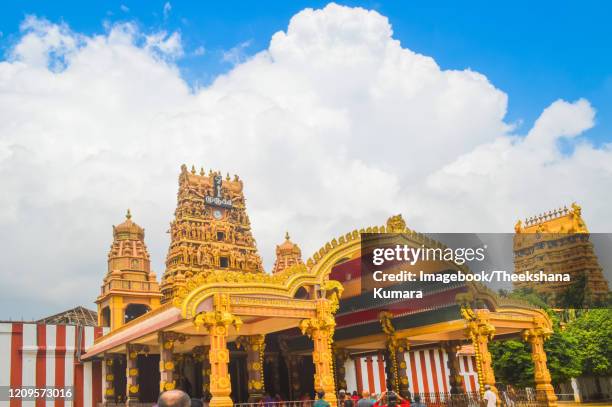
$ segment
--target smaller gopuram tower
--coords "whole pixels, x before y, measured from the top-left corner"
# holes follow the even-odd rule
[[[520,219],[515,225],[514,248],[514,257],[515,273],[519,274],[529,272],[536,273],[540,270],[547,274],[570,274],[570,282],[514,282],[515,287],[526,287],[534,289],[536,292],[552,294],[553,300],[581,278],[585,278],[585,288],[590,296],[591,300],[597,301],[607,298],[608,292],[608,283],[604,276],[592,243],[589,239],[590,235],[586,225],[581,216],[581,207],[574,202],[570,208],[564,207],[526,219],[524,224]]]
[[[133,319],[160,306],[161,296],[155,273],[151,271],[149,254],[144,241],[144,229],[132,221],[130,210],[128,209],[125,222],[113,227],[113,240],[108,256],[108,269],[101,288],[101,292],[96,301],[98,308],[98,325],[109,327],[114,330]]]
[[[301,250],[297,244],[293,243],[290,239],[288,231],[285,236],[285,241],[281,244],[276,246],[276,258],[273,270],[273,274],[279,273],[288,268],[296,264],[304,264],[302,258]]]
[[[182,164],[180,176],[175,218],[170,224],[171,241],[166,260],[166,270],[163,276],[161,288],[163,295],[163,302],[170,300],[181,285],[185,284],[186,280],[194,275],[220,269],[250,273],[264,273],[262,261],[257,251],[256,244],[251,232],[250,221],[246,212],[245,199],[243,193],[243,183],[236,174],[232,180],[228,173],[225,177],[219,172],[210,171],[207,175],[202,168],[198,174],[192,165],[191,172]]]

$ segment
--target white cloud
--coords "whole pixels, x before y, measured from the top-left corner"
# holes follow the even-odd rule
[[[166,2],[163,7],[163,14],[164,18],[168,18],[170,13],[172,9],[171,3],[170,2]]]
[[[183,56],[183,51],[180,33],[174,32],[169,35],[164,31],[162,31],[146,36],[146,41],[145,50],[149,51],[153,50],[166,57],[173,58],[177,58]]]
[[[250,46],[252,42],[251,40],[247,40],[233,47],[228,50],[223,52],[222,56],[222,60],[231,64],[236,65],[242,63],[246,60],[247,56],[246,50]]]
[[[442,70],[433,59],[404,48],[394,39],[387,19],[376,12],[330,4],[322,10],[304,10],[293,17],[286,31],[274,34],[268,49],[245,60],[242,55],[228,74],[218,77],[208,88],[190,90],[172,61],[184,53],[179,33],[145,34],[131,24],[113,25],[105,35],[87,36],[73,32],[68,27],[29,17],[9,59],[0,63],[0,229],[4,264],[0,270],[3,317],[18,316],[19,308],[38,317],[77,304],[91,305],[103,277],[112,224],[120,223],[126,207],[132,207],[135,221],[145,227],[156,272],[161,275],[168,242],[165,231],[174,211],[178,169],[182,162],[239,173],[245,181],[247,203],[259,249],[270,266],[274,247],[288,229],[307,256],[329,239],[357,227],[383,223],[390,214],[402,212],[411,227],[421,231],[511,231],[515,219],[578,199],[592,229],[601,231],[612,228],[607,206],[612,172],[611,147],[596,148],[578,136],[593,124],[594,111],[587,101],[554,102],[526,135],[517,134],[505,120],[507,96],[478,72]],[[556,147],[562,137],[572,144],[574,150],[564,154]],[[61,70],[52,66],[55,59],[63,61]]]
[[[130,11],[129,7],[123,4],[121,4],[120,7],[121,10],[126,13]]]

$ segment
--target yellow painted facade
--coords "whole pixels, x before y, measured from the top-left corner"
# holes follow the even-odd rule
[[[296,328],[313,340],[314,388],[324,391],[326,400],[336,407],[336,372],[333,360],[341,360],[348,350],[361,344],[378,342],[393,355],[393,384],[398,389],[407,388],[406,367],[398,356],[414,344],[435,343],[448,347],[460,341],[470,341],[476,349],[480,384],[496,385],[487,344],[497,333],[523,335],[532,345],[539,389],[548,393],[552,391],[541,344],[547,337],[536,333],[551,328],[551,322],[546,313],[520,302],[500,298],[482,286],[470,284],[468,293],[457,297],[462,312],[455,320],[403,329],[394,329],[392,314],[380,314],[381,334],[335,341],[336,315],[345,286],[329,277],[336,263],[360,257],[362,233],[388,233],[393,240],[399,233],[409,244],[437,247],[439,243],[408,229],[401,215],[392,216],[385,225],[356,230],[331,240],[304,263],[299,248],[286,236],[285,242],[278,246],[274,273],[265,273],[251,233],[240,178],[221,177],[219,172],[189,171],[185,165],[181,170],[175,218],[170,226],[171,242],[160,289],[150,268],[149,257],[144,244],[144,230],[132,222],[129,212],[126,221],[113,229],[114,240],[109,255],[109,267],[98,301],[99,321],[110,324],[111,332],[98,340],[83,358],[105,357],[108,366],[112,366],[114,357],[142,352],[159,354],[160,391],[176,388],[177,364],[181,355],[192,354],[202,361],[203,387],[212,396],[210,406],[227,407],[232,406],[228,343],[235,342],[247,348],[249,391],[254,395],[263,393],[263,339],[265,335]],[[130,321],[125,321],[126,307],[131,304],[145,304],[151,311]],[[139,372],[128,369],[126,374],[135,373],[128,381],[127,394],[137,403]],[[109,403],[115,394],[112,377],[106,377],[106,392]],[[543,398],[548,406],[556,406],[554,392]],[[478,308],[481,303],[488,303],[488,309]],[[464,265],[461,270],[470,272]]]
[[[550,211],[528,218],[524,222],[520,220],[515,224],[514,249],[515,273],[520,274],[528,271],[535,272],[540,270],[548,274],[568,274],[572,277],[569,282],[548,282],[544,284],[528,282],[516,282],[514,286],[531,288],[539,292],[558,296],[566,290],[580,278],[585,278],[585,289],[594,301],[602,300],[607,298],[609,291],[608,283],[605,278],[592,244],[589,239],[589,231],[582,217],[582,208],[574,202],[569,208],[565,207]]]
[[[114,330],[120,328],[129,318],[129,306],[137,306],[134,315],[138,316],[145,312],[160,307],[161,295],[155,274],[150,267],[150,257],[144,241],[144,229],[131,220],[131,214],[128,209],[125,222],[113,227],[113,240],[108,256],[108,269],[101,288],[101,293],[96,300],[98,308],[98,326],[107,326]]]

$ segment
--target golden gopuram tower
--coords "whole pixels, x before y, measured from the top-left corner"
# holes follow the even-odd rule
[[[148,311],[160,306],[161,295],[155,273],[151,271],[149,254],[144,241],[144,229],[132,221],[131,214],[128,208],[125,221],[117,226],[113,226],[113,239],[108,256],[108,269],[101,288],[101,292],[96,301],[98,308],[98,325],[109,327],[113,330]]]
[[[202,168],[198,174],[193,166],[190,171],[183,164],[179,178],[179,187],[175,217],[170,226],[171,241],[166,260],[166,270],[162,279],[161,289],[163,294],[163,302],[170,300],[187,279],[199,273],[206,273],[211,270],[220,269],[253,273],[264,273],[262,261],[257,251],[256,244],[250,229],[250,221],[246,211],[242,182],[236,175],[231,179],[228,173],[224,178],[220,172],[210,171],[207,175]]]
[[[570,282],[548,282],[544,283],[522,282],[515,282],[515,287],[524,287],[533,288],[536,292],[552,294],[553,299],[564,291],[581,278],[585,277],[585,287],[592,301],[604,300],[608,295],[608,283],[604,276],[592,243],[589,239],[590,234],[581,215],[581,207],[574,202],[569,209],[565,207],[554,210],[526,219],[524,223],[519,220],[515,225],[514,248],[514,257],[515,273],[536,272],[540,270],[548,274],[570,274]]]

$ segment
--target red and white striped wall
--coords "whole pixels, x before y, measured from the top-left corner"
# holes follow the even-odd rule
[[[66,325],[50,325],[22,322],[0,323],[0,386],[9,386],[14,389],[26,386],[44,387],[49,386],[61,387],[74,386],[74,401],[59,400],[51,401],[40,400],[34,401],[23,401],[16,399],[6,402],[0,401],[0,406],[17,407],[25,406],[44,407],[95,407],[97,402],[102,401],[103,365],[100,361],[82,363],[78,361],[79,355],[85,354],[85,349],[91,347],[95,339],[102,336],[104,328],[87,326],[81,327]]]
[[[446,393],[450,391],[449,377],[450,373],[447,365],[448,355],[443,349],[436,348],[412,350],[405,354],[409,384],[409,388],[412,393]],[[351,392],[356,390],[360,393],[364,390],[378,394],[386,390],[385,363],[382,354],[374,354],[347,360],[345,366],[347,390]],[[464,379],[465,392],[478,391],[478,385],[475,361],[473,356],[458,356],[459,360],[460,372]]]

